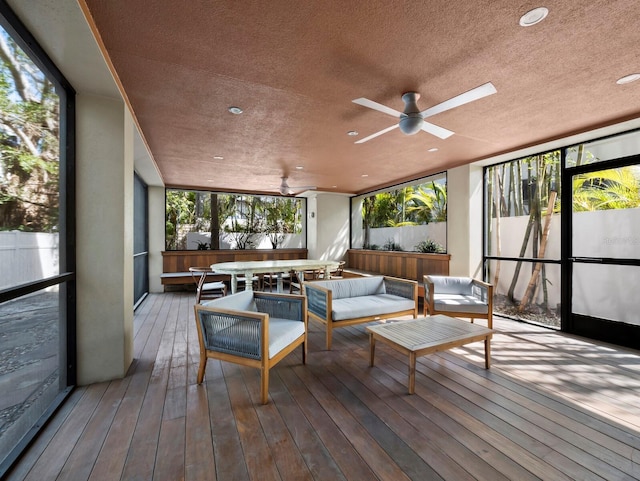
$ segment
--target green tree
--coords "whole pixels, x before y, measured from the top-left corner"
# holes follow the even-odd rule
[[[49,232],[57,228],[59,216],[59,99],[52,84],[4,30],[0,28],[0,229]]]
[[[263,230],[267,235],[272,245],[272,249],[277,249],[284,239],[286,234],[301,233],[301,224],[299,200],[288,198],[271,197],[264,200],[263,204],[264,226]]]
[[[192,191],[170,190],[166,190],[166,211],[165,244],[166,250],[186,249],[185,239],[181,234],[182,226],[195,223],[195,217],[196,193]]]
[[[573,176],[573,211],[590,211],[614,209],[624,209],[640,207],[640,196],[639,179],[631,166]]]
[[[438,183],[432,182],[429,184],[420,186],[407,197],[411,203],[407,210],[414,216],[418,224],[428,224],[432,222],[446,222],[447,218],[447,196],[446,185]]]

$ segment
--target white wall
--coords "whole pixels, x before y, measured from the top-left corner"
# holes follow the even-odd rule
[[[186,235],[186,250],[197,250],[198,246],[198,242],[207,244],[211,243],[211,232],[188,232]],[[278,246],[279,249],[292,248],[302,248],[304,244],[303,239],[303,234],[281,234],[282,239]],[[259,249],[273,249],[272,244],[268,234],[254,234],[251,239],[253,244],[252,248]],[[219,240],[220,249],[235,249],[238,244],[231,233],[220,233]]]
[[[574,284],[572,304],[574,312],[636,324],[640,324],[637,314],[640,310],[640,296],[629,296],[626,287],[640,284],[640,269],[635,267],[574,264]],[[573,213],[573,257],[617,258],[622,259],[627,258],[636,259],[640,257],[640,208]],[[529,216],[500,218],[501,240],[500,256],[518,257]],[[555,308],[561,302],[561,266],[546,264],[545,271],[549,307]],[[561,241],[560,237],[561,217],[557,214],[552,217],[544,258],[549,259],[561,259]],[[517,262],[501,261],[496,293],[506,294],[510,288]],[[515,286],[514,297],[521,300],[531,276],[532,263],[524,263]],[[535,302],[542,303],[544,298],[542,289],[538,289]],[[493,253],[497,254],[495,241],[496,223],[494,219],[493,224]],[[495,283],[494,277],[496,262],[492,261],[490,282]],[[532,246],[530,241],[523,256],[532,257]]]
[[[54,233],[43,233],[12,231],[2,231],[0,235],[0,290],[60,274],[59,263],[59,235]]]
[[[447,236],[447,226],[446,222],[438,222],[424,225],[376,228],[370,229],[370,244],[377,245],[382,248],[390,239],[401,246],[404,251],[414,251],[416,246],[421,242],[429,239],[446,248]]]

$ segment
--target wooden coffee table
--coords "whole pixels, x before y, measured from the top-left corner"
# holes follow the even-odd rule
[[[488,328],[455,318],[442,315],[435,315],[406,321],[391,321],[386,323],[366,327],[370,340],[370,366],[374,366],[375,344],[378,340],[409,356],[409,394],[413,394],[415,390],[415,366],[417,357],[478,341],[485,341],[485,368],[490,369],[490,340],[494,331]]]

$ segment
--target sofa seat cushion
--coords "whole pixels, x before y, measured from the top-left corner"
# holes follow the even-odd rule
[[[451,312],[456,312],[461,311],[479,314],[488,314],[488,308],[487,304],[472,296],[452,294],[439,294],[434,297],[434,307],[436,311]]]
[[[398,296],[389,294],[378,294],[376,295],[371,295],[337,299],[333,299],[332,304],[332,320],[337,321],[387,314],[390,313],[415,309],[415,301]]]
[[[214,350],[255,359],[260,359],[260,343],[259,339],[260,323],[256,321],[241,321],[218,331],[207,340],[207,349]],[[304,334],[305,327],[304,322],[287,319],[269,318],[269,360],[295,340]]]

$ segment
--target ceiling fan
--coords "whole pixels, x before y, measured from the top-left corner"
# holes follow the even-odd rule
[[[317,186],[289,186],[287,180],[288,182],[288,177],[286,176],[281,177],[282,181],[279,187],[279,191],[281,195],[296,195],[304,191],[311,190],[315,190]]]
[[[420,112],[416,104],[421,95],[415,92],[403,93],[402,98],[405,104],[404,112],[400,112],[391,108],[365,98],[360,98],[353,100],[354,103],[400,118],[398,123],[355,142],[356,144],[363,143],[399,127],[402,132],[407,135],[412,135],[422,130],[442,139],[450,137],[454,132],[425,121],[426,118],[496,93],[496,89],[490,81],[486,83]]]

